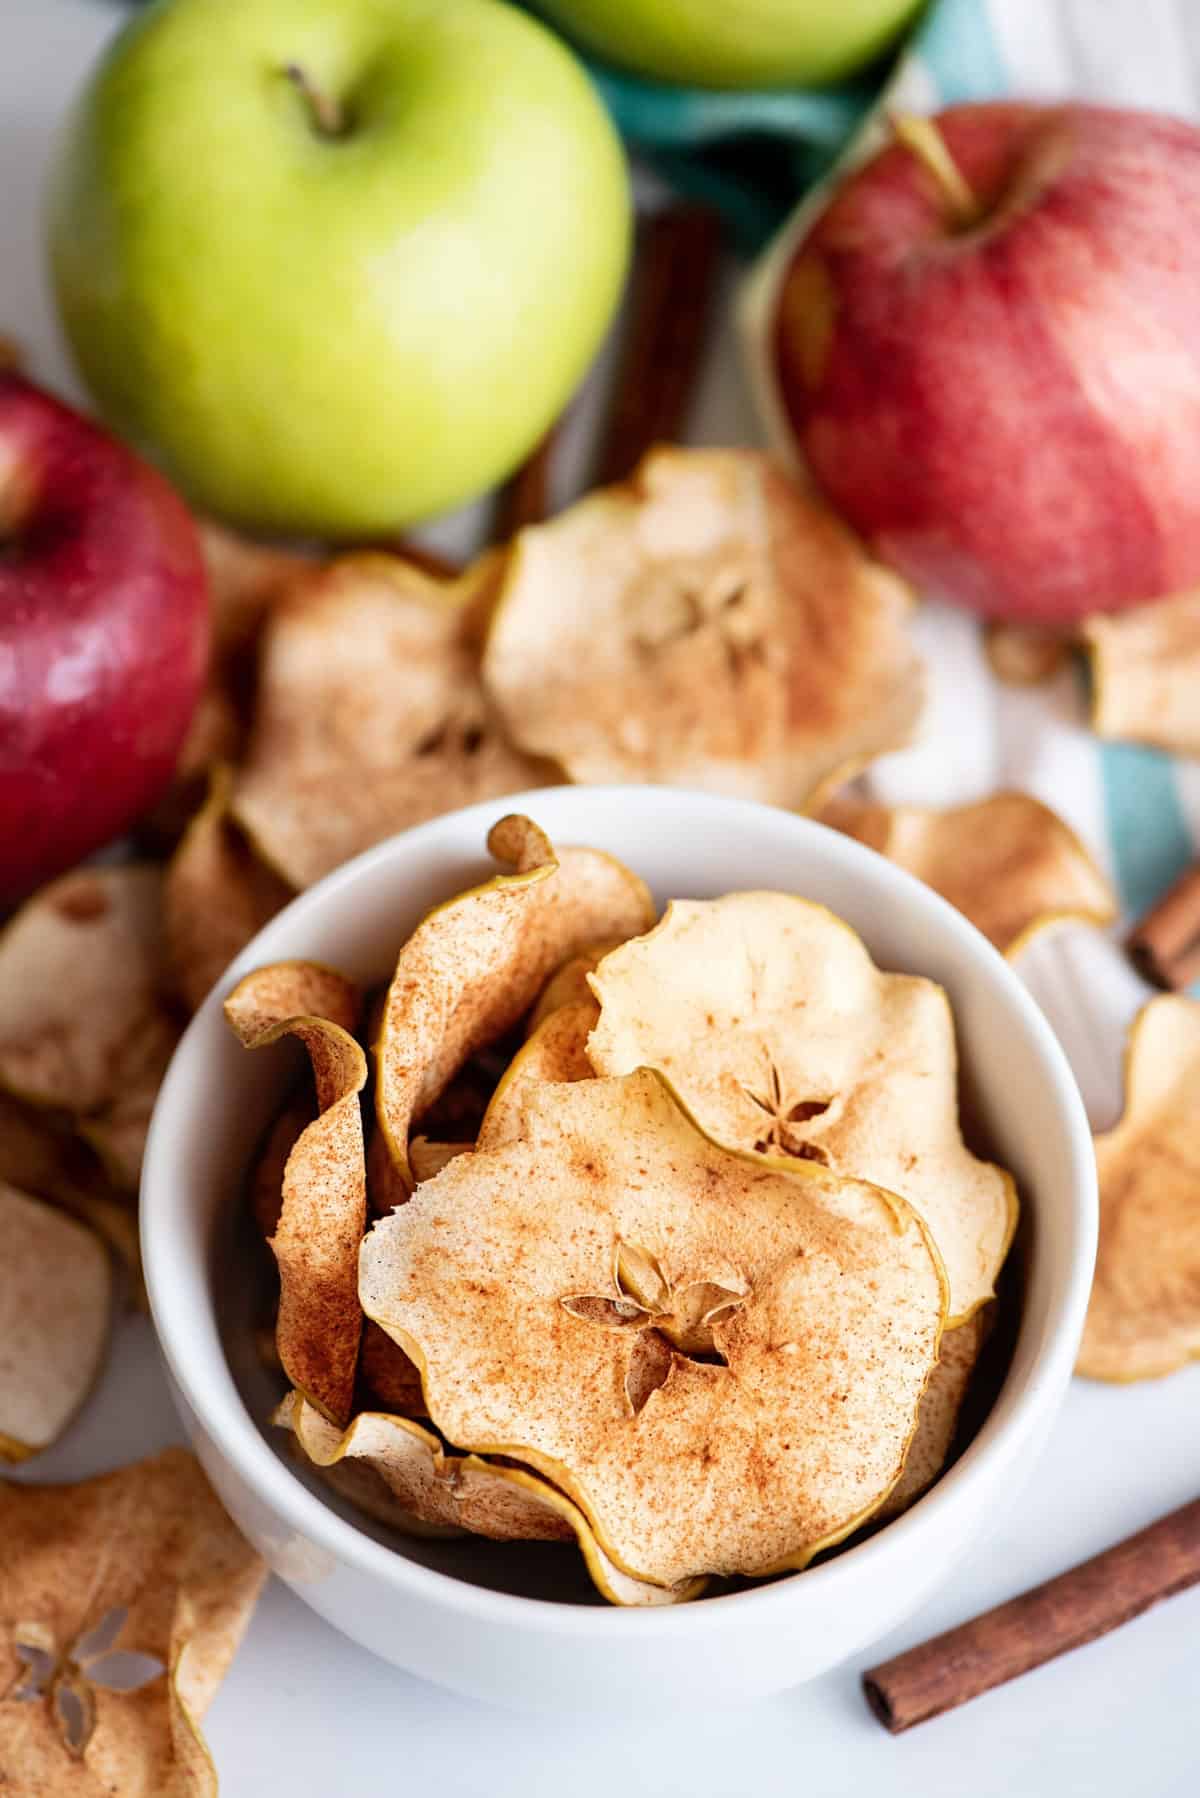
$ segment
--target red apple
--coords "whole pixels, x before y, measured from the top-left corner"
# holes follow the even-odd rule
[[[791,258],[779,292],[773,339],[780,389],[799,447],[826,496],[883,556],[925,590],[991,616],[1060,626],[1094,611],[1118,609],[1200,581],[1200,129],[1160,116],[1079,105],[988,104],[953,108],[931,121],[900,121],[896,140],[845,181]]]
[[[0,374],[0,899],[13,900],[118,834],[163,794],[204,678],[208,642],[207,585],[198,534],[186,507],[161,476],[103,430],[11,370]]]

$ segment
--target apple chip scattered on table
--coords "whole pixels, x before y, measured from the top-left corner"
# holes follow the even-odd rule
[[[1056,813],[1028,793],[1003,790],[975,803],[938,810],[912,806],[888,807],[849,797],[836,796],[820,813],[822,820],[888,857],[933,888],[971,920],[1004,955],[1014,958],[1039,931],[1075,921],[1101,926],[1112,923],[1118,907],[1110,884],[1084,845]]]
[[[266,1570],[225,1514],[192,1454],[174,1447],[153,1458],[75,1485],[0,1484],[0,1762],[0,1787],[13,1793],[76,1794],[83,1798],[216,1798],[217,1777],[198,1727],[241,1641]]]
[[[576,1544],[602,1598],[629,1606],[681,1602],[718,1580],[788,1571],[918,1499],[953,1453],[965,1397],[973,1389],[1016,1212],[1011,1177],[967,1151],[959,1130],[953,1023],[943,992],[929,981],[878,972],[850,928],[816,905],[777,893],[673,904],[660,922],[638,876],[598,849],[551,844],[530,818],[508,815],[489,832],[490,852],[510,870],[437,905],[401,945],[374,1036],[378,1135],[394,1177],[381,1216],[367,1223],[359,1110],[358,998],[334,971],[288,962],[255,970],[226,1004],[241,1041],[264,1047],[295,1031],[328,1061],[313,1123],[290,1092],[249,1171],[247,1204],[276,1249],[283,1291],[307,1297],[280,1310],[277,1343],[289,1386],[274,1418],[315,1473],[391,1528]],[[492,1096],[467,1141],[439,1138],[430,1121],[471,1062],[491,1070]],[[304,1252],[295,1264],[279,1251],[286,1236]],[[312,1376],[337,1365],[336,1391]],[[689,920],[704,940],[675,942]]]
[[[1108,1381],[1130,1381],[1167,1374],[1200,1355],[1200,1107],[1200,1001],[1168,994],[1147,1003],[1132,1026],[1126,1053],[1126,1105],[1118,1125],[1095,1139],[1100,1189],[1100,1236],[1095,1276],[1078,1364],[1080,1374]]]

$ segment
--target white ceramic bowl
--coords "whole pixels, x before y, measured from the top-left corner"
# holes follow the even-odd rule
[[[375,848],[297,899],[254,940],[189,1026],[164,1082],[150,1134],[141,1193],[143,1249],[151,1306],[179,1404],[200,1459],[232,1515],[274,1568],[320,1615],[381,1656],[421,1676],[483,1699],[533,1707],[665,1707],[760,1696],[819,1674],[883,1633],[920,1602],[1013,1494],[1051,1426],[1074,1364],[1094,1258],[1097,1208],[1091,1139],[1073,1078],[1049,1027],[1001,956],[946,902],[869,850],[815,823],[751,803],[666,789],[562,789],[532,793],[448,815]],[[406,1541],[354,1520],[321,1485],[309,1485],[262,1425],[273,1394],[251,1351],[249,1276],[232,1247],[231,1220],[249,1152],[296,1064],[288,1048],[247,1056],[222,1022],[221,997],[247,969],[285,956],[315,957],[369,980],[385,974],[401,939],[431,904],[481,877],[485,828],[506,809],[527,809],[557,840],[598,845],[625,859],[659,896],[711,896],[746,887],[786,889],[826,903],[854,925],[882,966],[930,975],[950,991],[972,1100],[997,1153],[1016,1171],[1026,1208],[1028,1269],[1020,1328],[1010,1368],[993,1410],[962,1458],[909,1513],[864,1542],[800,1575],[672,1609],[636,1612],[585,1602],[570,1549]]]

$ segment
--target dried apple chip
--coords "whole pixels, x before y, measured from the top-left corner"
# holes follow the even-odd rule
[[[40,1798],[60,1793],[92,1798],[216,1798],[217,1779],[198,1726],[239,1645],[266,1571],[223,1511],[191,1453],[173,1447],[157,1457],[76,1485],[0,1484],[0,1768],[0,1788]]]
[[[95,1234],[71,1218],[6,1183],[0,1184],[0,1364],[0,1460],[21,1461],[47,1447],[60,1435],[90,1392],[106,1347],[110,1317],[112,1278],[108,1254]]]
[[[930,1488],[944,1468],[952,1446],[961,1410],[981,1351],[992,1326],[994,1303],[978,1308],[966,1322],[942,1334],[939,1357],[921,1400],[916,1429],[900,1479],[874,1516],[873,1522],[884,1522],[905,1511]]]
[[[604,943],[589,946],[579,953],[568,958],[551,976],[542,990],[526,1022],[525,1035],[531,1037],[551,1012],[568,1005],[592,1002],[588,977],[605,955],[620,944],[611,940]]]
[[[698,1595],[703,1582],[690,1579],[671,1589],[632,1578],[613,1563],[599,1547],[582,1513],[568,1498],[525,1469],[493,1464],[475,1455],[448,1453],[434,1434],[409,1420],[370,1412],[359,1414],[342,1436],[296,1395],[290,1394],[271,1421],[293,1432],[311,1463],[329,1469],[349,1459],[371,1466],[383,1479],[401,1508],[397,1526],[404,1527],[408,1518],[503,1541],[578,1541],[590,1574],[601,1594],[615,1604],[644,1606],[680,1602]]]
[[[702,787],[806,808],[875,757],[910,741],[923,708],[923,671],[905,628],[911,596],[898,579],[873,563],[833,515],[752,450],[652,451],[626,484],[591,495],[548,524],[521,532],[513,546],[485,648],[482,674],[513,740],[530,754],[552,758],[577,782],[654,781]]]
[[[371,1408],[408,1417],[424,1417],[426,1413],[419,1372],[404,1351],[374,1323],[367,1319],[363,1332],[360,1355],[360,1376],[374,1403]]]
[[[1092,669],[1092,728],[1103,738],[1134,740],[1187,756],[1200,756],[1200,706],[1196,703],[1200,684],[1200,589],[1194,589],[1118,615],[1093,617],[1084,623],[1082,634]]]
[[[380,1130],[402,1182],[412,1185],[407,1156],[409,1133],[473,1054],[511,1029],[529,1008],[551,972],[570,956],[601,937],[625,938],[650,926],[654,907],[643,881],[603,851],[569,847],[556,850],[531,820],[512,814],[495,824],[487,840],[491,854],[514,869],[445,902],[425,918],[401,951],[388,995],[377,1046],[376,1108]]]
[[[195,1010],[232,961],[265,924],[293,897],[293,890],[261,862],[228,816],[230,774],[223,768],[214,775],[207,800],[188,825],[165,871],[163,893],[163,919],[167,961],[172,985],[189,1010]]]
[[[549,771],[508,744],[478,683],[475,640],[480,584],[494,581],[491,562],[455,582],[436,581],[400,559],[372,553],[341,560],[296,590],[270,616],[263,637],[254,727],[232,799],[232,813],[268,864],[294,887],[301,890],[345,860],[392,834],[460,805],[546,783]]]
[[[360,1096],[368,1071],[363,1051],[342,1022],[332,1021],[317,1008],[322,1005],[344,1018],[357,1012],[357,994],[344,978],[314,964],[292,962],[257,971],[240,982],[224,1005],[227,1017],[243,1044],[254,1050],[295,1035],[309,1052],[315,1081],[318,1117],[303,1130],[286,1162],[278,1222],[270,1242],[280,1273],[280,1301],[277,1341],[281,1362],[292,1384],[334,1421],[342,1423],[350,1416],[362,1325],[356,1293],[357,1254],[366,1218],[366,1176]]]
[[[31,1103],[59,1108],[85,1123],[85,1132],[118,1182],[136,1190],[146,1126],[157,1090],[179,1033],[162,999],[161,872],[147,865],[76,871],[43,888],[21,908],[0,937],[0,1086]]]
[[[473,1146],[470,1142],[441,1141],[418,1135],[410,1139],[408,1150],[409,1167],[415,1184],[433,1177],[451,1160],[460,1154],[470,1151]]]
[[[515,1457],[551,1481],[580,1507],[605,1554],[628,1574],[666,1587],[703,1574],[759,1574],[799,1567],[867,1519],[899,1477],[945,1317],[945,1276],[923,1224],[903,1199],[856,1180],[731,1153],[702,1137],[659,1076],[644,1070],[625,1078],[544,1086],[528,1100],[520,1140],[457,1159],[366,1236],[359,1261],[362,1308],[418,1362],[431,1419],[462,1450]],[[712,1350],[702,1359],[678,1350],[666,1332],[705,1319]],[[623,1250],[658,1279],[641,1297],[619,1278]]]
[[[1117,914],[1116,902],[1109,883],[1081,841],[1054,811],[1026,793],[1005,790],[978,802],[940,811],[917,807],[887,807],[845,799],[834,800],[821,812],[822,821],[875,849],[932,887],[965,915],[1005,956],[1014,957],[1042,929],[1071,921],[1107,925]]]
[[[1077,1370],[1085,1376],[1112,1381],[1130,1381],[1164,1375],[1200,1356],[1200,1144],[1200,1002],[1168,994],[1147,1003],[1134,1022],[1126,1052],[1126,1108],[1117,1127],[1095,1139],[1100,1188],[1100,1238],[1094,1282]]]
[[[878,971],[856,933],[825,908],[785,894],[750,892],[710,901],[674,901],[655,931],[610,953],[590,978],[602,1012],[587,1049],[597,1074],[622,1075],[642,1066],[661,1070],[705,1133],[731,1149],[763,1156],[796,1158],[879,1184],[911,1202],[926,1222],[947,1268],[951,1318],[959,1322],[991,1294],[1015,1224],[1016,1198],[1011,1176],[969,1153],[959,1131],[955,1029],[945,994],[933,981]]]
[[[476,1146],[491,1149],[520,1135],[525,1106],[531,1093],[546,1083],[566,1083],[595,1077],[587,1049],[588,1039],[599,1017],[599,1007],[589,991],[584,1000],[560,1006],[550,1012],[521,1048],[498,1085],[480,1128]]]
[[[141,1294],[141,1275],[136,1216],[130,1196],[112,1186],[92,1152],[75,1136],[68,1122],[43,1108],[25,1105],[0,1091],[0,1180],[46,1201],[82,1221],[104,1239],[133,1277],[135,1298]]]

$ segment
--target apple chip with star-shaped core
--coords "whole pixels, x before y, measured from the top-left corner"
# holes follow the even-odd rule
[[[530,819],[513,813],[497,822],[488,835],[488,848],[495,858],[512,869],[439,905],[423,920],[401,951],[385,1003],[377,1044],[376,1115],[395,1173],[395,1189],[387,1196],[396,1203],[413,1183],[407,1146],[412,1125],[435,1103],[470,1057],[518,1023],[556,967],[600,938],[624,939],[649,927],[655,912],[646,884],[615,858],[595,848],[555,847]]]
[[[656,782],[693,786],[806,809],[877,756],[910,741],[922,711],[924,672],[905,628],[912,598],[898,579],[870,560],[833,514],[755,451],[663,449],[650,453],[627,484],[591,494],[550,523],[520,532],[510,555],[486,641],[482,676],[512,739],[529,754],[553,759],[577,782]]]
[[[300,585],[271,613],[263,638],[253,731],[231,795],[231,814],[267,864],[296,890],[306,887],[352,856],[390,835],[442,813],[493,796],[545,784],[554,774],[508,743],[478,682],[478,608],[494,581],[494,563],[487,557],[458,582],[438,581],[400,558],[374,554],[342,559]]]
[[[930,980],[878,971],[856,933],[826,909],[803,899],[771,892],[746,892],[710,901],[674,901],[655,930],[607,955],[590,978],[602,1012],[587,1049],[597,1074],[622,1075],[642,1066],[661,1070],[705,1133],[730,1148],[767,1157],[793,1157],[876,1183],[910,1200],[927,1224],[947,1269],[951,1318],[959,1322],[989,1297],[1015,1228],[1016,1196],[1011,1176],[967,1151],[959,1129],[956,1049],[953,1020],[944,991]]]
[[[1115,1128],[1095,1138],[1100,1194],[1100,1225],[1097,1261],[1077,1371],[1090,1378],[1128,1382],[1168,1374],[1200,1354],[1200,1001],[1168,994],[1150,1002],[1135,1019],[1126,1052],[1126,1111]]]
[[[217,1778],[198,1726],[239,1644],[265,1575],[264,1566],[227,1517],[192,1454],[173,1447],[151,1459],[72,1485],[0,1485],[0,1790],[29,1798],[216,1798]]]
[[[704,1138],[657,1075],[644,1070],[625,1078],[543,1086],[527,1105],[519,1140],[461,1156],[369,1232],[359,1257],[362,1306],[419,1365],[431,1420],[460,1450],[513,1457],[550,1481],[579,1506],[603,1551],[627,1574],[665,1587],[702,1574],[762,1574],[800,1567],[869,1517],[899,1476],[945,1320],[945,1277],[924,1225],[906,1201],[858,1180],[729,1152]],[[675,1345],[686,1319],[690,1347]]]

